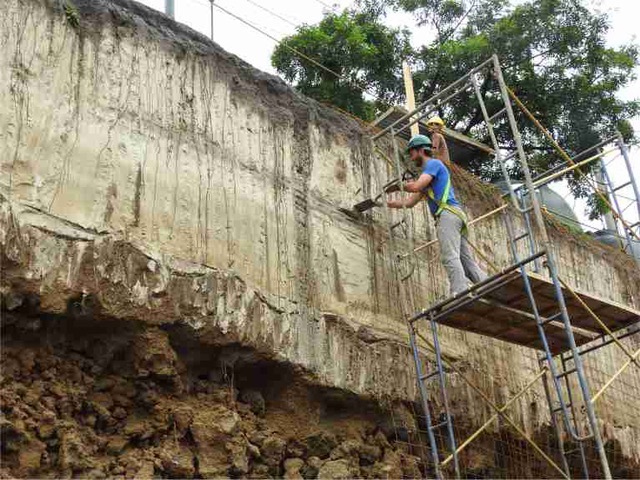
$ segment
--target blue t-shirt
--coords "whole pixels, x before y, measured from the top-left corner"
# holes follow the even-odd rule
[[[435,214],[438,208],[438,204],[444,193],[445,188],[450,178],[450,172],[441,160],[429,158],[423,168],[423,173],[431,175],[433,178],[428,188],[432,188],[435,196],[436,202],[427,197],[429,208],[432,214]],[[447,204],[460,207],[460,205],[456,198],[453,186],[450,187]]]

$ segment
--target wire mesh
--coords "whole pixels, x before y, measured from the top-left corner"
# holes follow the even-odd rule
[[[542,381],[541,379],[505,412],[557,466],[550,464],[526,439],[501,417],[496,419],[459,453],[461,478],[561,478],[558,468],[565,471],[565,459],[570,478],[586,478],[584,464],[590,478],[602,478],[601,462],[592,439],[584,441],[582,453],[577,442],[571,440],[558,413],[554,414],[559,426],[559,432],[554,431]],[[640,369],[632,365],[614,381],[596,403],[596,410],[601,423],[607,456],[614,478],[637,478],[640,473],[640,453],[638,449],[640,429]],[[456,372],[448,369],[446,379],[456,440],[459,446],[495,413],[478,393],[468,387]],[[479,357],[469,361],[459,360],[456,366],[500,407],[517,392],[512,379],[505,377],[499,366],[506,358],[495,358],[493,364]],[[425,475],[432,478],[435,474],[427,438],[426,419],[418,402],[410,404],[411,415],[415,418],[415,429],[406,429],[407,422],[394,417],[394,424],[400,429],[395,441],[405,446],[407,452],[420,458]],[[586,373],[593,392],[598,391],[624,362],[625,355],[612,344],[584,355]],[[588,434],[588,425],[582,398],[574,375],[568,375],[576,420],[581,434]],[[433,424],[442,423],[444,410],[436,379],[428,383],[430,413]],[[440,427],[434,431],[442,463],[450,454],[445,427]],[[434,370],[433,356],[427,353],[423,360],[423,368],[429,372]],[[515,384],[522,387],[536,376],[533,368]],[[445,478],[455,478],[451,461],[441,468]],[[625,340],[631,350],[640,348],[640,338],[631,337]],[[571,369],[574,365],[568,360],[567,369]],[[507,358],[514,353],[507,352]]]
[[[463,365],[478,388],[461,381],[459,372],[447,372],[445,389],[449,396],[457,444],[465,447],[460,453],[461,478],[499,478],[606,477],[594,437],[579,441],[571,437],[564,421],[581,437],[590,435],[593,429],[586,414],[592,403],[590,395],[579,388],[574,360],[555,358],[559,370],[565,372],[561,394],[569,406],[568,415],[564,416],[559,410],[555,392],[547,398],[542,381],[518,398],[504,416],[499,415],[482,431],[474,434],[476,429],[495,414],[488,401],[501,406],[518,391],[514,388],[528,378],[534,378],[539,367],[536,352],[493,340],[443,328],[442,343],[448,347],[444,349],[457,365]],[[597,400],[596,408],[612,472],[617,477],[639,477],[638,458],[640,453],[632,451],[639,443],[639,381],[636,373],[627,370],[620,375]],[[438,255],[438,244],[434,243],[416,255],[408,255],[397,261],[397,251],[387,251],[395,259],[404,282],[400,290],[405,290],[404,311],[409,303],[414,312],[448,296],[444,269],[435,259]],[[542,232],[524,224],[519,216],[507,213],[514,221],[514,232],[511,237],[494,218],[474,230],[471,240],[476,250],[489,253],[483,258],[487,272],[513,263],[506,247],[508,237],[518,238],[523,230],[538,238]],[[445,422],[446,410],[437,376],[427,387],[429,414],[433,425],[440,425],[433,430],[444,476],[454,476]],[[433,222],[425,212],[403,212],[405,223],[394,232],[394,247],[402,252],[411,252],[415,246],[433,242],[434,234]],[[585,363],[585,371],[593,393],[603,388],[625,358],[622,351],[611,353],[617,345],[611,345],[589,354],[595,359]],[[423,460],[425,476],[436,475],[427,440],[427,417],[417,403],[412,409],[417,425],[413,432],[406,431],[398,440]],[[520,258],[533,254],[532,247],[522,242],[515,247]],[[422,348],[429,347],[430,334],[423,336]],[[432,359],[422,366],[424,371],[433,371]],[[506,239],[504,247],[495,245],[496,236]],[[464,341],[472,338],[473,348],[466,348]],[[538,217],[539,229],[544,230],[542,218]],[[486,212],[476,212],[473,204],[469,210],[476,215]],[[454,171],[458,178],[464,178],[463,173]],[[463,443],[472,434],[473,442]],[[406,319],[406,311],[398,318]],[[559,248],[552,244],[550,251]],[[506,351],[513,356],[504,357]]]

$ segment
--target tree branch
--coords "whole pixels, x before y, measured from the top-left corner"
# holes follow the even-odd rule
[[[476,4],[476,0],[473,0],[471,5],[470,7],[463,15],[459,20],[455,26],[446,34],[444,38],[439,41],[440,45],[441,44],[445,42],[455,33],[462,23],[469,15],[475,6]]]

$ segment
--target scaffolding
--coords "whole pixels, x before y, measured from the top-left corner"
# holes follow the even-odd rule
[[[594,405],[602,395],[631,365],[640,366],[640,350],[633,352],[621,340],[640,333],[640,311],[575,290],[558,274],[557,263],[536,189],[570,172],[575,172],[597,187],[581,168],[613,151],[621,151],[630,181],[626,185],[614,186],[603,162],[599,164],[606,182],[606,191],[596,190],[622,230],[626,250],[633,256],[633,244],[639,237],[640,222],[630,224],[624,220],[617,192],[631,186],[634,203],[640,216],[640,196],[630,163],[628,150],[619,133],[572,158],[555,141],[506,84],[497,55],[493,56],[444,89],[373,136],[374,142],[389,137],[394,158],[384,157],[400,180],[404,172],[396,137],[464,91],[471,91],[478,103],[491,141],[494,153],[508,187],[507,202],[469,223],[475,223],[500,214],[507,230],[511,264],[500,269],[473,247],[495,273],[467,290],[424,309],[416,309],[416,298],[410,283],[415,271],[416,254],[435,244],[435,240],[416,246],[411,227],[412,218],[405,207],[400,211],[401,219],[394,222],[387,207],[384,211],[402,315],[407,320],[409,337],[414,360],[431,470],[436,478],[443,478],[447,472],[461,479],[460,453],[483,434],[492,422],[500,419],[548,465],[555,476],[589,478],[594,463],[587,460],[588,451],[595,451],[599,462],[598,473],[605,478],[612,478],[610,467]],[[538,351],[539,370],[525,387],[500,407],[443,354],[439,337],[439,324],[524,346]],[[542,381],[559,455],[548,455],[505,411],[538,381]],[[446,376],[454,372],[494,413],[481,427],[460,442],[451,412]],[[512,100],[544,134],[565,161],[562,165],[534,178],[531,173],[516,120]],[[628,360],[594,393],[584,366],[585,355],[611,344],[616,344]],[[515,153],[503,155],[494,130],[494,122],[504,114],[516,147]],[[479,81],[489,78],[497,85],[503,108],[490,114]],[[515,187],[507,166],[516,161],[525,181]],[[435,358],[428,367],[423,360],[425,346]],[[431,338],[424,337],[417,328],[426,322]],[[380,185],[386,183],[376,167],[374,172]],[[513,212],[520,220],[517,226],[512,217]],[[437,390],[437,395],[429,395],[429,388]],[[404,192],[404,179],[400,181],[400,190]],[[436,404],[442,413],[435,416]],[[398,231],[404,232],[401,240]]]

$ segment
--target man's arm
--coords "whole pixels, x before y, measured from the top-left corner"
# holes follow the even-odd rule
[[[397,209],[405,207],[410,208],[414,207],[418,203],[422,197],[422,193],[412,193],[411,195],[405,198],[392,199],[387,201],[387,205],[389,208],[393,208]]]
[[[433,179],[433,176],[429,174],[423,173],[417,180],[413,181],[406,182],[404,186],[404,190],[408,192],[417,193],[422,193],[429,185]]]
[[[444,139],[442,135],[436,132],[434,132],[431,136],[432,143],[432,147],[435,151],[436,150],[440,149],[441,145],[444,141]]]

